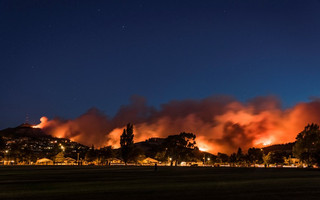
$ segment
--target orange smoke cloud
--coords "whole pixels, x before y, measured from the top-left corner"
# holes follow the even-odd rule
[[[40,118],[40,121],[41,123],[37,125],[31,127],[36,128],[41,128],[41,129],[45,127],[47,124],[48,126],[48,118],[44,116]]]
[[[65,120],[58,118],[51,120],[42,117],[41,123],[35,127],[41,128],[51,135],[58,137],[65,137],[89,146],[93,144],[98,147],[109,145],[119,148],[119,139],[126,124],[130,122],[134,124],[135,132],[135,142],[145,140],[151,137],[164,137],[182,132],[191,132],[197,135],[196,141],[201,149],[214,153],[220,152],[231,153],[235,151],[239,147],[246,149],[253,146],[260,147],[266,145],[290,142],[294,141],[297,134],[303,129],[306,124],[320,121],[320,101],[316,100],[306,103],[300,103],[291,108],[286,109],[282,109],[280,102],[276,97],[257,97],[245,103],[240,102],[231,97],[221,96],[215,96],[199,100],[194,100],[172,101],[162,105],[160,110],[146,104],[146,100],[142,97],[134,96],[132,99],[131,104],[121,107],[116,115],[112,119],[94,108],[89,110],[78,118],[71,120]]]

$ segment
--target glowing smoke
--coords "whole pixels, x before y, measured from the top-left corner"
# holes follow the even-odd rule
[[[300,103],[291,108],[286,109],[282,109],[280,102],[276,97],[257,97],[245,103],[240,102],[231,97],[225,96],[216,96],[210,97],[200,100],[192,100],[172,101],[162,105],[160,109],[156,109],[152,106],[148,106],[145,99],[141,97],[134,96],[131,100],[131,104],[121,107],[115,116],[111,118],[102,113],[98,109],[92,108],[78,118],[71,120],[65,120],[58,118],[49,121],[47,118],[41,118],[41,122],[37,127],[42,128],[48,133],[57,137],[65,137],[84,144],[89,145],[93,144],[99,147],[108,145],[119,146],[119,138],[125,125],[129,122],[134,124],[135,132],[135,142],[142,141],[151,137],[165,137],[172,134],[177,134],[181,132],[191,132],[197,135],[196,141],[201,149],[209,151],[213,153],[222,152],[230,153],[235,151],[239,147],[246,149],[253,146],[260,146],[278,143],[293,142],[297,134],[303,129],[306,124],[320,121],[320,101],[316,100],[306,103]]]

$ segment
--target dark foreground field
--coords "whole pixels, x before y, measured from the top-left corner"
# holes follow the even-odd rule
[[[288,199],[320,199],[320,171],[316,170],[298,169],[280,169],[212,168],[170,167],[158,167],[158,171],[154,172],[152,167],[103,167],[53,166],[49,167],[35,166],[14,166],[12,167],[0,167],[0,199],[96,199],[173,199],[177,200],[182,199]]]

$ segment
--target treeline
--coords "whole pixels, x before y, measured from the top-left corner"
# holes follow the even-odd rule
[[[248,149],[245,154],[239,146],[238,151],[229,155],[222,153],[215,155],[205,152],[200,151],[196,145],[196,135],[192,133],[186,133],[184,132],[177,135],[173,135],[169,136],[162,141],[160,145],[154,145],[149,149],[144,151],[136,147],[133,142],[133,125],[129,123],[121,136],[121,150],[120,154],[126,163],[129,161],[136,161],[137,156],[141,158],[148,156],[152,157],[162,162],[169,162],[173,165],[179,165],[182,161],[187,162],[203,162],[203,164],[211,165],[218,164],[228,164],[231,166],[251,166],[257,164],[263,164],[268,167],[271,164],[277,165],[290,164],[302,165],[306,163],[309,167],[315,165],[320,166],[320,132],[319,125],[315,124],[308,124],[303,131],[298,134],[294,143],[274,145],[263,149],[253,147]]]
[[[223,153],[219,153],[215,155],[207,152],[200,151],[197,146],[195,134],[183,132],[176,135],[171,135],[166,138],[152,138],[144,142],[134,143],[134,128],[132,124],[128,124],[120,137],[120,142],[121,148],[115,150],[110,146],[97,149],[92,145],[91,148],[82,145],[65,139],[47,138],[39,139],[42,141],[27,140],[21,142],[19,138],[15,140],[10,140],[10,144],[0,137],[0,160],[13,160],[17,163],[23,163],[28,164],[33,163],[40,158],[48,158],[54,160],[59,153],[66,157],[72,158],[78,161],[101,165],[108,165],[112,159],[117,159],[126,164],[130,163],[137,164],[148,157],[155,159],[160,163],[165,163],[168,165],[179,165],[183,163],[211,165],[219,165],[226,164],[232,166],[250,166],[258,164],[267,166],[271,164],[278,165],[288,164],[305,165],[311,166],[315,165],[320,166],[320,130],[318,124],[310,124],[305,127],[303,131],[298,134],[295,142],[284,145],[274,145],[263,149],[251,147],[245,153],[239,146],[238,150],[230,155]],[[30,150],[30,142],[34,142],[32,146],[37,146],[36,150]],[[51,145],[49,149],[47,145]]]
[[[127,124],[127,128],[123,130],[123,133],[120,138],[120,143],[121,147],[119,152],[125,164],[129,162],[136,162],[137,160],[141,160],[147,157],[151,157],[161,162],[168,162],[172,165],[179,165],[182,161],[187,162],[195,162],[199,161],[203,157],[204,153],[200,151],[196,145],[196,134],[183,132],[179,134],[175,135],[171,135],[164,139],[151,139],[144,144],[139,146],[134,144],[133,139],[134,136],[133,131],[133,124]]]

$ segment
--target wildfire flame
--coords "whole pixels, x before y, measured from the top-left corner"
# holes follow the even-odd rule
[[[262,143],[265,147],[266,146],[271,145],[273,143],[269,140]]]
[[[138,97],[134,97],[130,105],[122,106],[116,115],[112,119],[96,109],[90,109],[89,111],[77,118],[72,120],[65,120],[57,118],[49,121],[45,116],[40,119],[41,123],[33,127],[41,128],[51,135],[58,137],[65,137],[84,144],[89,145],[93,144],[98,147],[110,145],[116,148],[119,147],[119,139],[125,125],[129,122],[134,124],[134,135],[135,142],[142,141],[152,137],[164,137],[182,132],[191,132],[197,135],[196,141],[198,146],[202,151],[231,153],[236,151],[238,147],[245,149],[252,147],[267,146],[272,144],[290,142],[294,141],[297,134],[309,123],[320,121],[320,101],[316,100],[308,103],[300,103],[288,109],[281,109],[279,100],[273,97],[258,97],[246,103],[242,103],[230,97],[212,97],[200,100],[173,101],[163,105],[159,110],[146,105],[145,99]]]
[[[44,116],[40,118],[40,121],[41,123],[37,125],[32,126],[32,128],[40,128],[41,129],[45,127],[48,121],[48,118]]]

